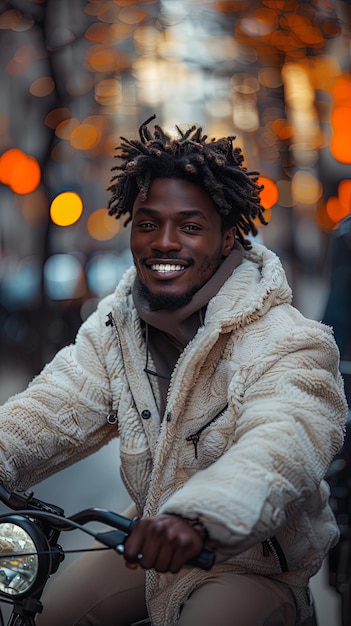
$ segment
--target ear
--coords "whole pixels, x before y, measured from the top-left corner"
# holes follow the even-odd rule
[[[222,255],[225,257],[229,256],[229,255],[233,248],[235,243],[236,233],[236,229],[234,226],[225,231],[225,232],[223,236],[222,243]]]

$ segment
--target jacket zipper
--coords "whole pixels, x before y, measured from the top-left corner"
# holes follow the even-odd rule
[[[288,571],[287,561],[284,553],[278,541],[275,536],[272,537],[267,539],[262,542],[263,555],[268,558],[270,554],[272,554],[277,564],[283,572]],[[195,433],[187,437],[185,441],[191,441],[194,446],[195,459],[198,459],[198,445],[202,433],[221,416],[228,407],[228,402],[224,408],[219,411],[211,420],[204,425]],[[124,362],[122,347],[116,323],[111,312],[108,315],[108,321],[106,322],[106,326],[113,326],[121,352],[122,359]]]
[[[263,556],[268,558],[270,554],[272,554],[277,564],[280,568],[283,573],[289,571],[285,555],[281,546],[279,542],[275,536],[267,539],[262,542]]]
[[[195,459],[199,458],[198,457],[198,443],[199,443],[202,432],[206,429],[215,421],[221,416],[228,407],[228,403],[223,409],[222,409],[208,422],[204,425],[195,433],[186,437],[186,441],[190,441],[193,443],[194,447]]]

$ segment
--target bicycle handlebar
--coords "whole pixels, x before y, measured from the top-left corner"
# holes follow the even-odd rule
[[[33,493],[26,494],[17,492],[8,492],[0,483],[0,500],[20,515],[41,520],[50,524],[51,528],[60,531],[69,531],[78,528],[106,546],[123,554],[123,545],[139,518],[130,519],[108,510],[100,508],[91,508],[80,511],[69,517],[65,517],[62,509],[33,497]],[[186,565],[207,570],[211,569],[215,561],[215,552],[204,548],[198,556],[188,561]],[[97,533],[85,528],[85,524],[91,522],[98,522],[111,526],[114,530]]]

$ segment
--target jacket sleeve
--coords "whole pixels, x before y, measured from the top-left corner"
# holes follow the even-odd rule
[[[93,314],[81,327],[78,333],[75,344],[63,348],[29,385],[26,390],[10,398],[0,409],[0,479],[8,489],[25,489],[64,467],[90,454],[106,443],[118,432],[106,423],[106,416],[111,410],[111,394],[109,380],[106,369],[102,339],[105,333],[107,341],[111,333],[106,333],[104,311],[100,305],[100,310]]]
[[[230,409],[236,413],[236,430],[233,445],[209,467],[192,476],[184,486],[171,496],[161,509],[162,513],[174,513],[189,517],[198,516],[207,527],[211,538],[223,546],[230,546],[232,554],[240,553],[275,533],[303,507],[325,507],[327,495],[320,486],[329,464],[342,443],[347,409],[338,367],[338,352],[330,330],[317,324],[281,333],[271,348],[270,355],[256,353],[254,363],[232,380],[229,391]],[[268,342],[273,341],[271,332],[267,331]]]

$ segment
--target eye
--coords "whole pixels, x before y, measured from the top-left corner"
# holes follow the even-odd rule
[[[150,222],[141,222],[136,226],[142,230],[151,230],[156,228],[156,226],[154,223]]]
[[[188,224],[184,226],[183,225],[183,230],[190,231],[197,231],[201,230],[201,227],[199,225],[193,224]]]

